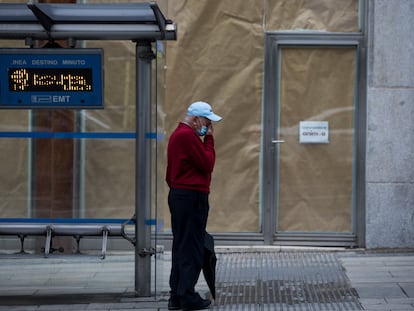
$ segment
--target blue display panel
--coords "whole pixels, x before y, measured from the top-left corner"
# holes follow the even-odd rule
[[[0,108],[59,108],[63,109],[70,108],[103,108],[103,51],[99,49],[61,49],[0,49]]]

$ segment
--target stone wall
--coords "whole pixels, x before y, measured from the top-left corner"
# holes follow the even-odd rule
[[[371,0],[369,4],[368,63],[367,112],[366,194],[366,248],[409,248],[414,247],[414,24],[412,18],[414,14],[414,0]]]

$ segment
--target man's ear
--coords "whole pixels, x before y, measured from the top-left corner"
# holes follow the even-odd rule
[[[197,126],[198,125],[199,117],[198,116],[194,116],[192,122],[194,126]]]

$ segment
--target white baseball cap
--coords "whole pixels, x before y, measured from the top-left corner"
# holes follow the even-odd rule
[[[219,121],[223,118],[213,113],[212,108],[208,103],[201,101],[196,101],[189,106],[187,113],[187,115],[192,116],[196,116],[203,117],[207,118],[212,121]]]

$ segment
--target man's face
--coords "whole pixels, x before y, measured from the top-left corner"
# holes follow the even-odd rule
[[[199,125],[200,123],[200,129],[203,125],[206,126],[208,128],[211,124],[211,120],[207,119],[209,118],[203,117],[198,117],[199,121],[200,119]]]

